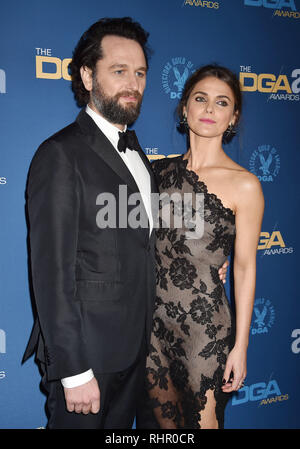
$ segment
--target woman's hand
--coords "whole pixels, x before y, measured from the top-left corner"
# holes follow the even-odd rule
[[[236,391],[243,386],[244,379],[246,378],[247,368],[246,369],[247,363],[246,361],[247,357],[247,349],[242,348],[234,347],[228,356],[224,373],[223,378],[223,384],[222,388],[223,392],[228,393]]]
[[[219,277],[221,281],[225,284],[226,282],[227,269],[229,265],[229,261],[227,259],[222,266],[218,271]]]

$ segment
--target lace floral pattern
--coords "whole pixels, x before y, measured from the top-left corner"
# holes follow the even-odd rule
[[[229,396],[221,391],[223,374],[228,354],[233,345],[234,335],[231,310],[227,300],[223,284],[219,279],[218,270],[230,253],[235,239],[235,218],[231,209],[225,207],[217,196],[208,192],[205,184],[199,180],[197,175],[186,168],[187,162],[180,157],[171,159],[166,158],[155,162],[153,166],[160,192],[204,193],[204,233],[201,239],[188,239],[184,228],[166,227],[161,226],[157,231],[156,257],[157,267],[156,271],[157,293],[154,314],[150,353],[147,360],[146,397],[143,407],[147,419],[141,419],[141,425],[145,428],[201,428],[201,412],[205,409],[208,389],[214,392],[216,415],[220,429],[224,426],[224,410]],[[174,216],[181,206],[174,202],[172,210]],[[163,221],[160,213],[160,225]],[[149,419],[151,414],[152,424]],[[193,215],[195,211],[193,203]]]

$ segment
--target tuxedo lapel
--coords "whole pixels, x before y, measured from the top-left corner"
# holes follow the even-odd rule
[[[155,193],[159,193],[159,192],[153,170],[150,162],[148,158],[142,150],[139,150],[139,153],[150,175],[151,187],[151,194]],[[155,201],[153,204],[153,197],[151,197],[152,219],[153,217],[154,222],[153,222],[155,225],[156,221],[156,217],[158,213],[158,209],[157,211],[155,207]],[[153,227],[150,238],[152,238],[154,229],[154,227]]]
[[[114,171],[133,192],[139,192],[138,187],[130,171],[120,156],[119,156],[109,140],[102,132],[89,115],[88,115],[83,108],[78,115],[76,120],[80,127],[85,137],[86,142],[92,150],[96,152],[100,158],[102,158],[107,165]],[[155,193],[158,192],[154,175],[150,162],[141,148],[138,152],[144,164],[150,175],[151,187],[151,193]],[[142,203],[146,216],[148,217],[144,204],[142,199]],[[147,239],[149,238],[149,234],[147,232]]]
[[[79,114],[76,120],[85,136],[86,142],[92,150],[96,152],[105,162],[130,188],[134,193],[139,191],[136,183],[131,173],[108,139],[102,132],[89,115],[83,110]]]
[[[148,158],[142,150],[138,150],[139,154],[144,163],[144,164],[148,171],[150,175],[151,185],[151,193],[157,193],[158,191],[158,190],[155,179],[153,169],[152,171],[151,163],[150,163]]]

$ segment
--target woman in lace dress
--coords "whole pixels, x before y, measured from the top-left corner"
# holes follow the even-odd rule
[[[145,397],[137,416],[137,428],[222,428],[224,424],[224,410],[231,393],[241,387],[246,376],[246,355],[254,298],[256,271],[256,253],[263,214],[264,200],[260,184],[257,178],[226,155],[222,147],[223,140],[232,138],[241,114],[241,94],[239,82],[235,75],[227,69],[219,66],[206,66],[194,72],[186,83],[178,109],[179,116],[188,134],[189,148],[185,155],[156,161],[153,165],[160,193],[166,195],[179,194],[171,201],[172,207],[165,201],[161,201],[159,218],[160,226],[157,232],[156,256],[157,262],[157,295],[154,313],[150,352],[147,360]],[[218,271],[230,254],[234,247],[234,288],[236,317],[233,317]],[[183,196],[187,193],[192,195],[190,218],[182,221],[183,225],[178,227],[178,218],[183,210]],[[202,217],[203,229],[191,229],[191,222],[196,223],[196,214]],[[197,194],[202,194],[202,207],[196,200]],[[171,213],[170,221],[166,222],[168,208]]]

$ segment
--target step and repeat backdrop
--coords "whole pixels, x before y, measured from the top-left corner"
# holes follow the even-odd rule
[[[149,43],[153,51],[141,115],[135,126],[141,145],[150,159],[182,154],[186,151],[184,138],[178,133],[175,111],[185,80],[197,67],[209,63],[225,65],[238,74],[244,93],[244,111],[238,134],[225,149],[228,155],[259,178],[265,195],[266,208],[257,253],[257,281],[248,355],[248,373],[245,385],[230,401],[226,409],[225,427],[231,429],[300,428],[300,391],[299,387],[300,363],[299,239],[300,97],[300,0],[221,0],[215,1],[193,0],[74,0],[30,1],[12,0],[1,4],[0,27],[0,313],[0,428],[37,428],[46,426],[45,397],[40,389],[40,374],[33,357],[22,366],[21,361],[32,327],[33,312],[28,279],[27,233],[25,214],[25,191],[27,174],[33,154],[44,139],[74,120],[79,111],[73,97],[68,69],[73,49],[83,32],[101,17],[134,17],[150,34]],[[233,297],[230,272],[226,284],[227,296]]]

